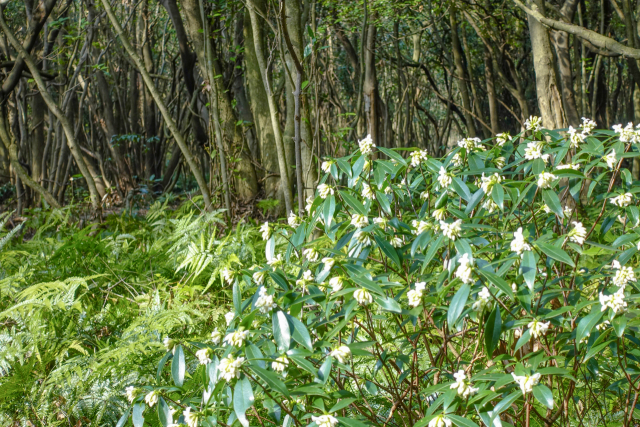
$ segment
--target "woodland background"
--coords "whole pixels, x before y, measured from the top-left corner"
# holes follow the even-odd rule
[[[512,0],[452,1],[214,0],[121,1],[27,0],[2,2],[0,117],[0,172],[2,204],[22,210],[27,207],[60,206],[70,203],[91,203],[93,210],[125,205],[171,191],[200,191],[206,206],[226,208],[232,215],[255,200],[272,214],[282,215],[302,206],[317,184],[319,164],[324,156],[340,156],[353,150],[355,141],[370,133],[377,147],[420,147],[437,156],[462,136],[485,138],[503,131],[519,132],[529,115],[540,115],[547,129],[578,127],[582,116],[593,118],[601,128],[610,128],[614,123],[640,120],[640,44],[636,17],[640,3],[622,0],[544,2]],[[636,163],[633,170],[637,179],[640,169]]]

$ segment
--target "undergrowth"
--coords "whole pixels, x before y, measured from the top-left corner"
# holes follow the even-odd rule
[[[202,214],[192,202],[171,211],[167,202],[152,205],[145,216],[111,215],[102,223],[82,227],[71,209],[31,213],[26,222],[7,232],[8,213],[1,216],[0,247],[0,425],[93,426],[115,425],[128,405],[123,391],[126,386],[152,376],[157,359],[164,351],[163,336],[198,337],[226,311],[222,308],[232,295],[221,279],[221,270],[237,263],[248,264],[264,262],[264,244],[255,225],[241,223],[230,235],[222,232],[224,215],[221,211]]]

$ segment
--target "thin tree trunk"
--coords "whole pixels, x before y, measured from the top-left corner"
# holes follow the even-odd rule
[[[188,146],[154,84],[152,79],[141,60],[127,39],[119,22],[114,14],[110,4],[108,0],[101,0],[104,6],[108,16],[118,35],[125,49],[142,75],[143,79],[155,101],[168,127],[181,150],[197,182],[202,194],[206,211],[212,210],[211,197],[206,181]]]
[[[450,10],[450,19],[452,46],[452,50],[456,69],[456,76],[464,110],[463,112],[466,122],[467,130],[469,137],[475,137],[476,135],[475,123],[472,114],[472,108],[467,86],[463,61],[462,51],[461,49],[457,26],[456,11],[453,5]]]

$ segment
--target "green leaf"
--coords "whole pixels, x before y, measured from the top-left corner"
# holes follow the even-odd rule
[[[561,218],[564,218],[563,210],[558,196],[554,190],[548,189],[542,191],[543,200],[545,203],[551,210],[553,212]]]
[[[447,319],[449,326],[449,328],[453,328],[458,319],[460,315],[463,311],[468,298],[470,292],[470,288],[469,284],[464,283],[460,288],[453,297],[450,304],[447,315]]]
[[[537,401],[552,410],[554,405],[553,395],[552,391],[546,386],[542,384],[539,384],[533,388],[533,394]]]
[[[569,265],[575,267],[574,263],[570,256],[562,249],[546,243],[539,242],[535,244],[545,253],[545,254],[551,258]]]
[[[172,351],[167,351],[161,360],[158,365],[156,377],[156,381],[160,382],[161,375],[168,360],[172,355]]]
[[[117,421],[116,427],[122,427],[125,425],[128,420],[130,413],[130,409],[128,409],[121,417],[118,422]]]
[[[514,353],[521,348],[524,344],[528,343],[531,337],[531,329],[527,329],[521,336],[518,340],[514,349]]]
[[[238,281],[235,281],[233,285],[232,292],[233,302],[235,311],[237,316],[241,316],[241,310],[242,300],[241,293],[239,287]]]
[[[502,324],[500,309],[496,303],[495,309],[489,315],[485,324],[485,329],[484,333],[485,341],[485,346],[487,353],[487,357],[491,357],[498,344],[500,340]]]
[[[388,242],[388,241],[381,237],[376,235],[374,238],[377,243],[386,256],[394,262],[397,266],[401,268],[402,266],[401,262],[398,255],[396,251]]]
[[[472,421],[457,415],[450,414],[446,416],[451,420],[452,420],[455,425],[459,427],[480,427],[476,423]]]
[[[336,417],[342,425],[343,425],[347,427],[368,427],[369,425],[353,418],[341,417]]]
[[[456,193],[463,199],[468,202],[470,201],[472,197],[467,185],[459,178],[455,176],[452,180],[452,186]]]
[[[336,204],[335,200],[335,196],[331,195],[326,199],[324,203],[323,216],[325,224],[325,229],[328,230],[331,226],[335,210]]]
[[[253,391],[249,379],[245,376],[236,383],[233,395],[233,405],[236,416],[240,422],[245,427],[249,427],[249,422],[245,415],[247,410],[253,405],[254,399]]]
[[[166,427],[173,423],[173,420],[171,414],[170,408],[167,404],[163,397],[159,397],[157,410],[158,412],[158,417],[162,425]]]
[[[287,397],[291,396],[284,382],[274,373],[253,365],[249,368],[264,381],[265,381],[270,388],[274,390]]]
[[[444,238],[444,234],[440,234],[434,244],[430,245],[426,255],[423,262],[422,271],[423,273],[426,268],[437,252],[440,248],[442,244]]]
[[[401,314],[402,312],[402,308],[398,302],[394,299],[390,297],[381,297],[377,295],[372,295],[375,301],[383,310],[394,313]]]
[[[357,400],[356,398],[347,398],[339,401],[329,410],[329,413],[333,413],[348,406]]]
[[[367,215],[367,211],[360,201],[353,196],[346,192],[339,189],[339,192],[345,202],[357,213],[363,215]]]
[[[377,149],[385,154],[389,157],[397,161],[401,164],[405,166],[407,165],[407,163],[405,159],[398,153],[390,149],[389,149],[382,147],[377,147]]]
[[[522,255],[522,261],[520,267],[521,273],[524,277],[525,281],[531,292],[533,295],[535,280],[537,269],[535,258],[535,254],[531,251],[524,251]]]
[[[307,348],[308,350],[312,351],[313,349],[312,341],[308,331],[304,324],[296,318],[285,313],[287,319],[289,323],[290,330],[292,331],[292,338],[299,344]]]
[[[319,369],[317,373],[317,377],[321,380],[324,385],[327,381],[330,377],[331,370],[333,359],[331,356],[328,356],[322,364]]]
[[[576,329],[576,343],[580,343],[581,340],[591,333],[593,329],[597,324],[600,320],[603,315],[600,304],[595,304],[592,308],[591,313],[580,320]]]
[[[494,273],[488,270],[481,269],[476,270],[487,279],[492,284],[500,289],[503,293],[513,299],[513,292],[512,288],[508,285],[506,281],[498,276]]]
[[[504,190],[501,184],[497,183],[492,187],[491,197],[501,210],[505,209],[504,208]]]
[[[144,419],[143,412],[145,407],[145,403],[138,403],[133,406],[132,420],[134,427],[143,427],[144,423]]]
[[[515,391],[503,399],[495,406],[491,420],[495,419],[498,415],[509,408],[516,400],[522,396],[522,394],[519,389],[518,391]]]
[[[272,317],[273,329],[273,334],[279,350],[280,352],[284,352],[288,350],[290,346],[291,342],[291,333],[287,319],[286,315],[282,311],[278,311],[273,313]]]
[[[180,387],[184,384],[185,368],[185,359],[183,349],[181,345],[177,345],[175,348],[171,369],[172,375],[173,380],[176,386]]]

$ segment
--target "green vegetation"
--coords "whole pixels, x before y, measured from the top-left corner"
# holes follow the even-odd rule
[[[2,336],[1,407],[5,424],[80,425],[236,426],[269,425],[328,427],[398,426],[439,427],[584,425],[632,426],[640,416],[637,401],[640,288],[635,273],[640,243],[640,215],[636,202],[640,187],[626,167],[627,159],[640,156],[640,132],[630,127],[598,131],[589,119],[574,133],[545,130],[534,116],[521,134],[487,139],[464,138],[447,156],[436,159],[423,150],[394,150],[376,146],[366,137],[350,155],[322,163],[325,174],[301,217],[292,213],[285,222],[238,226],[223,232],[222,212],[203,212],[200,198],[171,211],[168,201],[155,203],[144,217],[109,216],[104,223],[76,229],[71,210],[40,213],[4,237],[1,319],[7,327]]]

